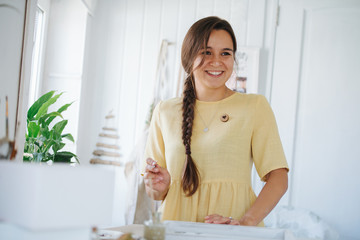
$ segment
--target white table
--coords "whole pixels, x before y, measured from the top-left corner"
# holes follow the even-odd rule
[[[205,240],[219,240],[224,239],[230,240],[234,239],[239,240],[301,240],[294,237],[290,231],[282,229],[276,229],[261,227],[256,227],[238,226],[228,225],[212,224],[188,222],[172,221],[165,221],[164,223],[166,227],[166,240]],[[111,234],[111,232],[133,233],[136,237],[143,237],[144,225],[135,224],[133,225],[105,229]],[[303,240],[311,240],[309,239],[300,239]]]

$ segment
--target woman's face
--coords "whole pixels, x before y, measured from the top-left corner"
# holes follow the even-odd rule
[[[213,30],[210,35],[207,46],[207,49],[201,49],[196,58],[193,65],[194,73],[195,83],[197,94],[201,93],[200,94],[220,89],[223,90],[226,82],[230,77],[233,71],[234,60],[233,43],[232,39],[230,35],[227,31],[223,30]],[[198,68],[204,56],[204,63]]]

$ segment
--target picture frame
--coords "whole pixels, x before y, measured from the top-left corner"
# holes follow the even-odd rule
[[[259,70],[260,48],[256,47],[239,47],[237,51],[235,56],[236,60],[234,67],[234,71],[232,75],[226,84],[229,88],[235,91],[243,93],[258,93]]]

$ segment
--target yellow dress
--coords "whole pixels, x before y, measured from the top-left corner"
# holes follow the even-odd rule
[[[181,180],[185,159],[185,150],[182,140],[182,98],[176,98],[160,102],[154,110],[150,126],[144,159],[150,157],[157,161],[159,165],[167,169],[171,176],[170,188],[165,199],[161,204],[162,220],[170,220],[200,222],[204,222],[204,217],[211,214],[219,214],[223,216],[230,216],[236,219],[240,219],[253,203],[256,197],[251,186],[251,170],[254,161],[257,172],[263,181],[266,174],[275,169],[282,168],[288,168],[279,136],[277,127],[273,112],[265,97],[260,95],[235,93],[219,102],[205,102],[196,100],[196,106],[191,143],[191,149],[192,157],[200,173],[200,184],[198,190],[190,197],[186,197],[181,186]],[[229,117],[228,121],[224,122],[220,119],[226,113]],[[205,125],[208,125],[209,130],[204,132]]]

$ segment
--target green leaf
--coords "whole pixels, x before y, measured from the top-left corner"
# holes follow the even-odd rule
[[[58,116],[62,118],[64,117],[58,112],[52,112],[47,114],[46,114],[42,116],[39,120],[39,123],[44,126],[48,126],[53,119]],[[51,121],[48,120],[52,119],[51,120]]]
[[[66,104],[59,108],[58,111],[60,113],[66,110],[67,110],[68,107],[72,105],[73,102]]]
[[[58,152],[56,153],[54,158],[54,162],[66,162],[70,163],[71,162],[71,158],[73,158],[74,157],[78,163],[79,163],[78,159],[76,155],[70,152],[64,151],[62,152]]]
[[[37,137],[40,130],[40,126],[38,126],[36,122],[31,121],[30,123],[29,121],[28,128],[28,136],[31,137]]]
[[[63,120],[59,122],[54,125],[52,129],[54,132],[60,135],[67,124],[68,120]]]
[[[46,114],[49,107],[51,105],[56,102],[58,98],[63,94],[61,93],[60,93],[49,99],[45,102],[42,105],[38,111],[35,117],[36,121],[37,120],[41,119],[39,118]]]
[[[64,105],[57,110],[58,113],[60,113],[66,110],[67,110],[67,108],[74,102],[70,102],[72,103],[66,104]],[[52,122],[55,117],[51,117],[46,121],[47,125],[48,125]]]
[[[52,150],[53,148],[54,153],[56,153],[65,146],[65,143],[60,142],[56,142],[56,143],[52,145]]]
[[[43,95],[36,101],[33,104],[29,109],[27,115],[27,119],[31,121],[32,119],[33,121],[34,117],[38,112],[42,105],[46,102],[52,97],[55,92],[56,91],[51,91]]]
[[[61,135],[62,138],[65,138],[73,142],[75,142],[73,136],[72,135],[68,133],[68,134]]]
[[[65,146],[65,143],[57,143],[53,145],[52,144],[52,148],[54,152],[55,153],[56,153]]]
[[[59,143],[59,148],[56,150],[58,151],[62,149],[65,145],[65,143],[61,143],[63,142]]]
[[[52,137],[51,138],[56,141],[61,142],[62,140],[61,133],[57,132],[53,129],[51,131],[52,136],[51,134]]]
[[[40,127],[40,135],[44,137],[44,138],[43,142],[45,139],[49,139],[50,137],[50,132],[48,128],[48,126],[44,126],[46,127]]]
[[[75,158],[77,163],[80,164],[79,160],[77,155],[73,153],[65,151],[64,151],[60,153],[64,153],[70,155],[71,155]]]

